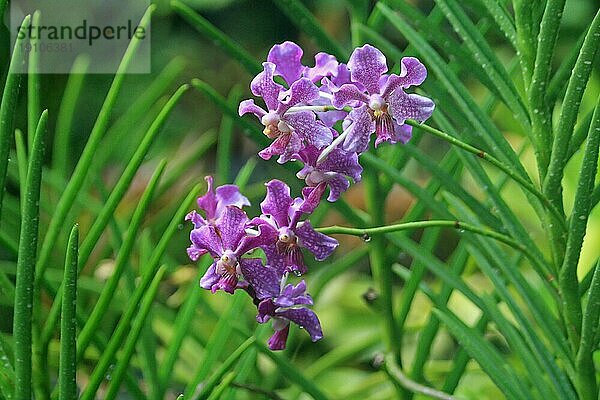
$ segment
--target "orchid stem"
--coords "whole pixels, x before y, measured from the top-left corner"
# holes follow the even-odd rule
[[[343,234],[363,237],[368,238],[371,236],[406,230],[436,227],[449,227],[470,232],[495,239],[521,252],[533,263],[539,266],[541,262],[530,254],[525,246],[508,236],[491,230],[478,227],[464,222],[448,220],[429,220],[427,221],[418,221],[368,228],[357,228],[338,226],[333,226],[318,228],[316,230],[324,234]]]
[[[408,119],[404,122],[408,125],[424,130],[429,133],[475,155],[493,165],[505,173],[516,182],[540,200],[551,213],[558,223],[560,223],[563,229],[567,230],[566,222],[563,216],[542,192],[535,187],[531,182],[491,155],[484,151],[468,144],[446,133],[427,125],[422,124],[417,121]]]

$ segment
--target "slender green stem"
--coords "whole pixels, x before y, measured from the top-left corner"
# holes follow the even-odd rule
[[[569,221],[569,231],[564,258],[559,275],[559,283],[564,309],[564,316],[567,326],[569,338],[574,352],[576,353],[579,345],[581,330],[582,313],[579,292],[579,283],[577,275],[577,268],[579,263],[581,250],[586,232],[587,224],[591,208],[592,195],[597,168],[600,142],[600,97],[595,108],[594,114],[590,128],[581,167],[581,171],[572,212]]]
[[[71,231],[68,243],[65,264],[63,281],[65,289],[64,300],[62,304],[61,322],[60,345],[59,386],[59,400],[68,400],[77,398],[76,371],[76,329],[77,325],[76,314],[77,281],[78,269],[78,252],[79,228],[76,223]]]
[[[552,149],[550,161],[548,168],[548,173],[543,182],[543,191],[553,205],[562,212],[563,207],[562,198],[562,181],[570,142],[578,114],[580,103],[588,80],[590,76],[594,60],[600,44],[598,37],[600,33],[600,10],[592,22],[585,39],[580,53],[572,73],[567,87]]]
[[[422,394],[429,397],[442,400],[455,400],[456,398],[448,394],[423,385],[411,380],[408,376],[405,375],[396,363],[394,359],[395,358],[393,354],[387,354],[385,357],[385,370],[392,379],[400,384],[407,389],[413,392]]]
[[[100,143],[108,127],[113,109],[118,97],[128,68],[141,41],[138,37],[134,35],[118,68],[117,72],[97,118],[87,143],[78,162],[73,175],[56,206],[45,237],[41,247],[37,267],[37,276],[42,277],[49,261],[57,239],[61,231],[68,214],[87,175],[88,170]],[[146,27],[156,6],[152,4],[147,10],[141,20],[139,26]]]
[[[230,182],[231,168],[231,164],[232,143],[234,123],[232,118],[227,115],[223,115],[221,122],[221,127],[218,136],[216,156],[216,168],[217,184],[225,184]],[[228,96],[227,101],[234,107],[239,104],[241,93],[239,86],[235,86],[230,92]]]
[[[589,292],[587,298],[587,304],[583,318],[582,333],[576,360],[577,380],[577,389],[582,400],[593,400],[597,398],[597,391],[596,370],[593,359],[595,340],[598,333],[598,325],[600,314],[600,259],[595,266],[592,280]]]
[[[25,203],[22,216],[17,265],[13,333],[15,344],[15,376],[16,380],[15,399],[20,400],[31,400],[32,380],[32,318],[36,255],[37,251],[39,216],[39,204],[42,169],[47,118],[48,114],[46,109],[41,116],[36,131],[32,153],[29,162],[27,177]]]
[[[75,60],[71,69],[65,88],[57,116],[52,165],[56,168],[61,177],[66,179],[71,172],[73,155],[70,152],[72,148],[71,141],[72,134],[71,130],[76,113],[77,102],[81,93],[85,76],[84,72],[88,69],[90,62],[89,56],[81,53]]]
[[[130,331],[127,335],[126,341],[123,347],[123,351],[112,374],[111,379],[105,399],[110,400],[116,398],[122,381],[128,368],[144,325],[149,314],[161,282],[166,272],[166,267],[162,266],[154,275],[151,284],[145,293],[135,319],[132,324]],[[148,271],[148,273],[153,273],[153,271]]]
[[[370,240],[369,257],[373,279],[375,283],[378,293],[380,307],[382,311],[383,331],[382,335],[385,343],[386,352],[391,352],[394,356],[396,361],[401,365],[402,360],[401,355],[401,344],[398,340],[400,336],[395,318],[393,295],[392,278],[392,271],[386,260],[385,242],[383,236],[377,235],[371,239],[368,233],[363,232],[363,239]],[[366,199],[367,209],[374,223],[381,225],[385,224],[384,213],[386,193],[382,193],[377,173],[368,171],[365,177],[366,191]],[[406,393],[404,388],[399,385],[395,385],[398,398],[407,398]]]
[[[29,151],[31,151],[33,145],[34,135],[41,111],[40,90],[39,60],[40,56],[40,52],[36,50],[29,51],[28,64],[27,84],[28,88],[27,95],[27,132],[29,139]],[[40,26],[40,13],[37,9],[32,16],[32,26]],[[39,36],[35,35],[29,38],[31,49],[38,49]]]
[[[489,237],[499,241],[521,252],[537,265],[541,262],[531,255],[525,246],[506,235],[487,229],[482,228],[466,223],[458,221],[442,220],[430,220],[428,221],[419,221],[411,222],[367,228],[357,228],[337,226],[333,226],[318,228],[316,230],[325,234],[344,234],[368,238],[392,232],[418,229],[434,227],[447,227],[472,232],[476,234]]]
[[[155,171],[135,210],[128,228],[127,234],[116,258],[112,275],[104,287],[94,307],[80,333],[77,345],[77,359],[81,360],[86,350],[103,318],[118,287],[118,283],[127,264],[129,257],[138,237],[139,230],[147,210],[152,200],[158,184],[164,170],[166,164],[163,160]]]
[[[545,101],[545,97],[550,77],[551,64],[563,10],[565,5],[565,0],[548,0],[541,22],[534,67],[529,93],[529,103],[532,113],[532,130],[540,180],[545,178],[550,158],[550,152],[552,141],[552,131],[551,110]]]
[[[19,179],[20,193],[21,209],[23,209],[25,203],[27,168],[28,163],[27,158],[27,147],[22,131],[19,129],[15,129],[15,144],[17,159],[17,164]]]
[[[424,130],[429,133],[475,155],[493,165],[505,173],[511,178],[525,189],[536,197],[544,204],[557,220],[563,224],[566,230],[566,223],[563,217],[545,195],[534,186],[531,182],[491,155],[484,151],[468,144],[444,132],[413,120],[406,120],[407,124]]]
[[[11,139],[14,134],[13,126],[16,106],[20,89],[21,74],[20,73],[25,61],[23,54],[23,45],[22,40],[17,37],[8,72],[0,105],[0,208],[1,210],[4,192],[6,176],[7,176]],[[31,17],[28,14],[24,19],[21,25],[21,29],[26,29],[30,22]]]

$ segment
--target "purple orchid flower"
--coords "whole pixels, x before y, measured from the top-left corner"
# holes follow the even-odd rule
[[[190,236],[192,244],[190,252],[188,248],[188,253],[192,259],[197,259],[196,254],[209,253],[215,260],[201,279],[200,287],[214,292],[220,289],[232,294],[235,289],[246,285],[248,280],[257,279],[251,275],[256,273],[258,268],[263,268],[261,259],[251,258],[241,258],[245,253],[253,249],[271,244],[273,240],[273,232],[269,232],[269,226],[260,227],[258,233],[251,235],[247,233],[246,228],[249,221],[246,213],[236,206],[226,206],[220,218],[217,219],[214,225],[204,225],[192,230]],[[239,282],[242,277],[245,282]]]
[[[258,313],[256,318],[259,323],[265,323],[272,319],[275,332],[268,341],[269,349],[274,350],[281,350],[285,349],[287,339],[289,331],[290,322],[294,322],[308,332],[313,343],[323,338],[323,334],[319,319],[315,313],[307,307],[313,304],[311,296],[306,293],[306,283],[302,281],[296,285],[286,284],[287,274],[281,276],[276,269],[266,266],[260,271],[262,275],[260,280],[249,282],[250,286],[254,292],[254,298],[257,305]]]
[[[417,59],[412,57],[401,58],[401,75],[385,74],[388,70],[385,57],[378,49],[368,44],[354,50],[348,63],[351,75],[352,83],[342,85],[333,95],[333,106],[340,108],[347,105],[355,107],[348,117],[350,123],[348,135],[344,140],[343,147],[346,151],[364,152],[368,147],[371,134],[375,132],[377,137],[375,143],[375,147],[385,141],[406,143],[412,136],[412,127],[403,123],[408,119],[413,119],[422,122],[430,117],[435,106],[431,99],[415,94],[406,94],[403,89],[422,84],[427,75],[426,67]]]
[[[259,218],[255,218],[252,222],[259,226],[267,225],[272,229],[264,229],[274,235],[274,243],[262,247],[267,257],[267,264],[279,271],[282,275],[287,272],[292,272],[297,275],[304,274],[307,270],[303,258],[301,248],[305,248],[311,252],[317,261],[321,261],[327,258],[335,249],[339,243],[334,239],[314,230],[309,221],[299,221],[302,214],[312,212],[318,204],[320,197],[308,196],[303,199],[298,198],[292,199],[289,186],[280,180],[272,180],[266,184],[268,193],[261,205],[262,214]]]
[[[273,77],[278,67],[276,64],[269,62],[263,63],[264,71],[258,74],[251,83],[251,90],[254,95],[262,97],[268,110],[263,109],[255,104],[252,99],[240,102],[239,115],[251,113],[257,116],[265,127],[264,134],[274,140],[269,147],[258,153],[260,157],[267,160],[275,155],[279,155],[278,162],[283,163],[289,161],[305,144],[311,144],[320,148],[329,145],[333,139],[332,129],[316,119],[316,115],[310,111],[288,111],[291,107],[308,103],[319,98],[319,89],[310,79],[302,77],[292,82],[287,91],[280,85],[273,81]],[[285,69],[287,78],[296,75]]]
[[[194,210],[187,214],[185,218],[186,221],[190,220],[194,224],[194,228],[198,228],[202,226],[211,224],[214,225],[216,221],[223,213],[226,207],[230,205],[236,206],[240,208],[251,205],[249,200],[239,192],[239,188],[235,185],[223,185],[216,188],[216,191],[213,187],[214,181],[212,176],[206,176],[205,179],[207,183],[207,191],[205,195],[198,198],[197,202],[199,209],[205,211],[205,219]]]
[[[330,190],[328,201],[333,202],[337,200],[341,194],[349,188],[350,184],[347,177],[350,177],[355,183],[361,181],[362,168],[358,162],[358,153],[345,151],[339,148],[333,149],[322,162],[317,162],[322,151],[312,146],[308,146],[298,153],[298,158],[304,163],[304,167],[297,173],[297,177],[305,180],[308,187],[313,187],[320,188],[314,190],[324,190],[324,185],[329,186]]]

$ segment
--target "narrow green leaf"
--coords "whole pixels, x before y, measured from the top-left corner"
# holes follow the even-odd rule
[[[118,287],[121,276],[128,263],[131,253],[139,235],[139,229],[150,205],[166,164],[167,163],[163,160],[156,169],[138,203],[128,227],[128,231],[121,247],[117,255],[113,272],[110,278],[104,287],[79,335],[77,346],[77,359],[81,360],[89,344],[92,340],[94,334],[97,330],[102,319],[106,314],[108,308]],[[46,331],[44,336],[49,335]]]
[[[5,349],[3,345],[0,340],[0,395],[6,400],[12,400],[14,395],[15,387],[15,377],[14,370],[11,364],[8,353]]]
[[[73,122],[76,115],[77,104],[82,92],[83,84],[85,77],[85,72],[89,68],[90,60],[86,54],[79,54],[74,62],[66,84],[57,116],[52,165],[63,178],[67,179],[70,174],[73,163],[74,154],[70,154]]]
[[[134,35],[118,68],[114,79],[99,113],[87,143],[78,162],[74,172],[56,206],[48,227],[47,232],[41,247],[37,267],[37,277],[42,277],[49,261],[57,239],[67,218],[69,212],[87,175],[87,171],[93,160],[101,140],[107,129],[114,106],[118,96],[129,65],[135,54],[141,39]],[[151,5],[142,18],[139,25],[143,27],[147,26],[156,5]]]
[[[218,136],[218,142],[216,156],[216,173],[218,180],[217,184],[225,184],[230,182],[231,166],[232,162],[231,158],[232,152],[233,122],[232,118],[226,115],[222,118],[220,130]],[[238,106],[241,95],[241,91],[239,86],[235,86],[230,92],[227,99],[231,106],[234,107]]]
[[[327,400],[327,396],[322,392],[312,380],[310,380],[288,360],[280,355],[272,351],[262,344],[255,342],[255,345],[261,353],[272,360],[276,364],[278,371],[289,379],[289,380],[297,385],[316,400]]]
[[[544,180],[543,189],[546,195],[555,206],[562,210],[562,182],[569,144],[577,118],[580,104],[588,80],[590,76],[594,60],[600,46],[600,14],[600,10],[595,16],[588,31],[568,84],[561,111],[554,141],[547,175]]]
[[[523,79],[527,88],[531,81],[531,77],[534,71],[534,65],[536,53],[539,28],[545,2],[532,2],[525,0],[513,0],[512,5],[514,10],[517,39],[517,53],[520,59]]]
[[[14,120],[20,88],[21,74],[15,71],[20,71],[25,62],[25,57],[23,53],[24,47],[23,40],[17,37],[10,63],[0,105],[0,210],[1,210],[4,194],[8,165],[8,161],[11,144],[11,139],[14,134]],[[29,26],[31,17],[27,14],[22,23],[20,29],[25,29]]]
[[[476,63],[483,66],[489,78],[508,107],[514,114],[516,119],[521,125],[528,136],[530,132],[529,116],[522,101],[507,72],[492,49],[460,6],[455,0],[437,0],[436,3],[442,10],[467,47],[473,55]]]
[[[485,115],[456,75],[448,71],[447,65],[436,51],[412,28],[398,15],[393,10],[378,2],[377,7],[396,29],[404,35],[421,55],[429,67],[434,71],[437,78],[456,102],[476,131],[481,133],[484,140],[488,143],[492,152],[506,164],[514,166],[518,174],[526,178],[527,174],[519,159],[510,145],[489,117]]]
[[[579,38],[573,47],[570,49],[568,54],[562,62],[549,83],[546,95],[546,102],[551,105],[555,103],[559,95],[566,87],[568,83],[569,77],[572,72],[582,47],[586,36],[587,31],[584,31]]]
[[[46,126],[48,114],[46,109],[42,114],[38,123],[31,156],[29,162],[27,176],[25,204],[23,208],[17,265],[16,287],[15,298],[13,333],[15,344],[15,376],[16,382],[15,399],[31,400],[32,378],[32,321],[33,297],[38,236],[40,187],[45,144]]]
[[[299,0],[280,0],[273,3],[289,18],[292,23],[296,25],[301,31],[314,38],[321,49],[335,56],[340,60],[346,60],[348,56],[348,52],[338,43],[322,28],[322,24],[314,16]]]
[[[591,196],[593,192],[598,163],[600,140],[600,97],[596,104],[581,166],[579,179],[573,208],[569,221],[569,231],[564,259],[559,276],[559,283],[564,306],[564,316],[567,324],[568,334],[574,353],[578,350],[581,332],[582,313],[579,292],[579,286],[577,272],[584,237],[586,233],[587,225],[591,210]]]
[[[31,35],[28,39],[31,46],[30,48],[35,50],[29,52],[28,58],[27,89],[27,131],[29,139],[29,151],[31,152],[33,144],[35,131],[38,123],[41,111],[40,88],[39,62],[40,55],[40,51],[36,50],[39,46],[39,36],[35,35]],[[37,9],[33,14],[31,22],[33,26],[40,26],[40,13]]]
[[[480,0],[483,4],[496,23],[498,27],[509,41],[515,50],[518,50],[517,37],[514,19],[502,3],[495,0]]]
[[[123,350],[114,370],[111,374],[111,379],[104,399],[113,399],[116,397],[125,373],[128,368],[142,330],[144,326],[160,284],[166,272],[166,267],[162,266],[154,275],[152,281],[149,287],[146,291],[141,301],[141,305],[133,322],[130,330],[127,334],[126,342],[123,346]],[[149,274],[154,271],[148,271]]]
[[[79,264],[80,270],[84,267],[92,251],[96,245],[106,226],[113,216],[114,211],[127,191],[139,167],[143,161],[155,137],[160,131],[166,120],[177,103],[189,86],[183,85],[175,92],[161,111],[136,149],[135,153],[124,170],[106,202],[80,246]],[[44,329],[51,332],[56,323],[60,306],[62,294],[62,284],[58,291]],[[43,271],[38,270],[38,278],[43,279]]]
[[[577,388],[582,400],[592,400],[596,398],[597,392],[596,370],[593,358],[595,341],[598,333],[598,323],[600,315],[600,259],[593,270],[593,276],[588,296],[583,318],[581,339],[579,344],[579,348],[576,359],[577,375]]]
[[[232,58],[236,60],[253,76],[259,73],[262,69],[261,64],[244,49],[240,46],[228,36],[185,4],[177,0],[172,0],[170,3],[172,9],[176,12],[196,29],[219,47]]]
[[[232,371],[220,378],[220,382],[218,385],[211,393],[207,400],[216,400],[221,399],[224,393],[229,387],[237,376],[237,371]]]
[[[160,366],[159,373],[159,386],[156,398],[163,398],[168,388],[170,380],[174,371],[174,367],[182,345],[191,327],[191,321],[196,316],[197,308],[200,302],[202,292],[198,287],[198,283],[208,267],[212,264],[213,260],[211,256],[206,256],[201,259],[198,268],[198,277],[190,283],[185,302],[182,307],[176,315],[175,321],[173,324],[173,334],[169,342],[166,353]]]
[[[21,206],[21,211],[25,205],[26,186],[27,170],[28,163],[27,156],[27,147],[22,131],[16,128],[15,133],[15,143],[17,159],[17,165],[19,177],[20,198]]]
[[[155,274],[161,259],[172,237],[178,229],[178,227],[191,205],[192,201],[197,197],[200,185],[196,185],[180,205],[155,248],[149,261],[142,279],[136,288],[111,338],[90,378],[88,385],[85,389],[81,396],[81,400],[90,400],[94,398],[99,387],[107,371],[114,359],[116,353],[129,330],[131,322],[134,316],[144,294],[150,285]]]
[[[234,351],[202,386],[199,393],[194,392],[193,397],[199,400],[207,399],[210,394],[218,383],[222,380],[224,375],[231,369],[233,365],[252,345],[256,343],[256,339],[252,336],[244,342]],[[192,395],[186,395],[185,398],[192,398]]]
[[[192,379],[188,384],[185,391],[185,398],[191,398],[198,388],[203,382],[209,374],[227,344],[232,331],[231,322],[237,318],[243,307],[245,298],[238,293],[225,313],[221,316],[210,337],[205,347],[202,362],[199,366]]]
[[[461,321],[451,313],[446,310],[435,309],[434,311],[438,317],[448,328],[452,334],[474,359],[479,363],[482,368],[509,400],[516,399],[529,399],[528,391],[503,359],[493,347],[479,335]]]
[[[69,400],[77,397],[76,373],[77,369],[76,356],[76,309],[77,287],[79,227],[76,223],[72,229],[69,237],[67,253],[65,263],[63,284],[65,288],[64,300],[62,306],[61,321],[60,344],[59,389],[59,400]]]

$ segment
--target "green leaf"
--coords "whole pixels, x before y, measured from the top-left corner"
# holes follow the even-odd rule
[[[508,74],[494,52],[466,14],[455,0],[437,0],[436,3],[442,10],[460,37],[463,39],[464,43],[473,55],[476,63],[482,66],[501,97],[509,108],[514,113],[515,117],[524,129],[526,134],[529,135],[530,129],[529,116],[521,99]]]
[[[223,363],[211,376],[204,384],[200,392],[193,397],[200,400],[207,399],[217,384],[223,380],[223,376],[231,369],[233,365],[252,345],[256,343],[256,339],[252,336],[240,345]],[[187,398],[192,398],[189,396],[184,396]]]
[[[60,345],[59,388],[59,400],[65,400],[77,398],[76,370],[77,372],[76,351],[76,330],[77,326],[76,319],[77,279],[78,271],[78,252],[79,228],[77,224],[72,229],[69,238],[65,263],[63,283],[65,288],[64,293],[64,300],[62,305],[61,320]]]
[[[199,385],[201,385],[208,375],[227,344],[232,331],[231,322],[236,319],[243,308],[245,299],[241,293],[237,293],[234,297],[233,301],[225,313],[223,313],[213,331],[204,349],[204,354],[201,362],[191,381],[188,384],[184,393],[186,398],[191,398]]]
[[[221,126],[218,136],[218,142],[216,154],[216,174],[218,179],[217,184],[225,184],[230,182],[231,166],[232,138],[233,134],[234,122],[230,116],[224,116],[221,122]],[[235,86],[230,92],[227,99],[231,106],[235,107],[239,105],[241,94],[240,86]]]
[[[176,12],[196,29],[219,47],[232,58],[236,60],[247,70],[249,74],[254,75],[258,74],[262,69],[261,64],[244,49],[240,46],[228,36],[208,21],[182,2],[176,0],[172,0],[170,4],[173,10]]]
[[[577,273],[581,251],[591,210],[591,203],[598,163],[600,140],[600,98],[598,98],[589,132],[581,168],[573,209],[569,219],[569,232],[564,259],[559,275],[559,282],[564,305],[564,314],[566,321],[568,334],[574,353],[578,351],[581,332],[582,314]]]
[[[305,33],[309,36],[313,37],[315,41],[321,49],[335,56],[342,61],[347,59],[349,53],[326,32],[322,27],[322,23],[318,21],[310,11],[298,0],[280,0],[273,3],[278,7],[300,31]]]
[[[150,260],[145,267],[145,272],[140,282],[136,288],[110,340],[92,374],[88,385],[85,389],[81,396],[81,400],[90,400],[94,398],[99,387],[105,376],[107,371],[114,359],[116,353],[129,330],[131,322],[134,316],[144,294],[148,289],[155,274],[161,259],[169,243],[192,203],[198,194],[200,185],[196,185],[185,198],[177,210],[151,255]]]
[[[167,162],[163,160],[156,169],[138,203],[128,227],[128,231],[121,247],[117,255],[113,272],[110,278],[104,287],[85,323],[80,332],[77,345],[77,359],[81,360],[87,348],[106,313],[116,291],[122,274],[128,264],[131,253],[139,235],[139,230],[146,215]]]
[[[506,396],[508,400],[519,399],[529,399],[529,392],[500,355],[497,350],[493,348],[491,344],[486,341],[470,327],[466,325],[446,309],[437,309],[433,311],[443,323],[447,326],[449,330],[469,353],[479,364],[486,373]]]
[[[73,173],[72,177],[57,203],[40,250],[36,273],[38,278],[43,276],[59,235],[67,219],[67,215],[73,204],[86,178],[89,167],[93,160],[102,138],[106,132],[115,103],[119,95],[128,67],[132,60],[140,43],[141,39],[134,35],[125,53],[94,125],[91,133]],[[141,19],[139,26],[146,27],[156,6],[151,5]]]
[[[73,122],[75,118],[77,103],[82,93],[83,84],[85,77],[85,72],[89,68],[90,60],[86,54],[79,54],[75,60],[70,72],[61,101],[57,116],[55,136],[54,141],[52,165],[63,178],[67,179],[71,171],[74,154],[70,154]]]
[[[151,284],[147,289],[143,297],[138,311],[130,330],[127,334],[127,338],[120,356],[113,373],[111,373],[111,378],[105,398],[108,399],[113,399],[117,396],[119,388],[126,372],[130,365],[130,361],[151,308],[155,297],[158,291],[159,286],[166,272],[166,267],[162,266],[154,275],[154,271],[151,270],[146,273],[152,273],[153,277]]]
[[[114,211],[127,191],[139,167],[143,161],[155,137],[160,131],[166,120],[177,103],[189,86],[183,85],[175,92],[161,111],[136,149],[135,153],[124,170],[110,195],[86,236],[81,245],[79,257],[80,269],[84,267],[89,257],[110,220],[113,216]],[[62,292],[62,285],[58,291],[44,329],[51,332],[57,320],[58,313],[57,312],[60,307]],[[43,271],[37,270],[39,274],[38,279],[43,279]]]
[[[600,262],[599,260],[593,270],[593,276],[589,292],[587,298],[587,304],[584,313],[582,327],[582,332],[576,359],[577,375],[578,373],[576,386],[582,400],[593,400],[597,394],[596,370],[593,358],[595,344],[598,332],[598,322],[600,314]]]
[[[296,384],[316,400],[327,400],[327,396],[321,391],[313,381],[309,379],[297,368],[289,361],[280,355],[272,351],[262,344],[255,342],[255,345],[262,354],[273,361],[276,365],[279,372],[288,378],[292,382]]]
[[[29,139],[29,151],[31,151],[33,144],[35,131],[38,123],[41,111],[40,90],[40,77],[39,73],[40,55],[40,51],[35,50],[29,51],[27,81],[28,88],[27,93],[27,131]],[[32,49],[37,49],[39,46],[39,36],[35,35],[30,35],[29,39],[29,43]],[[31,23],[33,27],[40,26],[40,13],[37,9],[33,14]]]
[[[48,114],[46,109],[42,114],[37,126],[32,152],[30,157],[27,175],[25,203],[22,216],[17,267],[13,331],[13,335],[15,343],[15,378],[16,384],[15,399],[31,400],[32,380],[32,315],[34,296],[35,263],[37,251],[39,216],[39,201],[43,159],[44,155],[46,128]]]
[[[0,105],[0,211],[2,206],[5,188],[11,142],[14,132],[14,120],[20,88],[21,76],[17,71],[21,70],[25,62],[25,58],[23,52],[24,45],[23,40],[17,37],[10,63]],[[28,14],[24,19],[19,29],[25,29],[30,23],[30,17]]]

